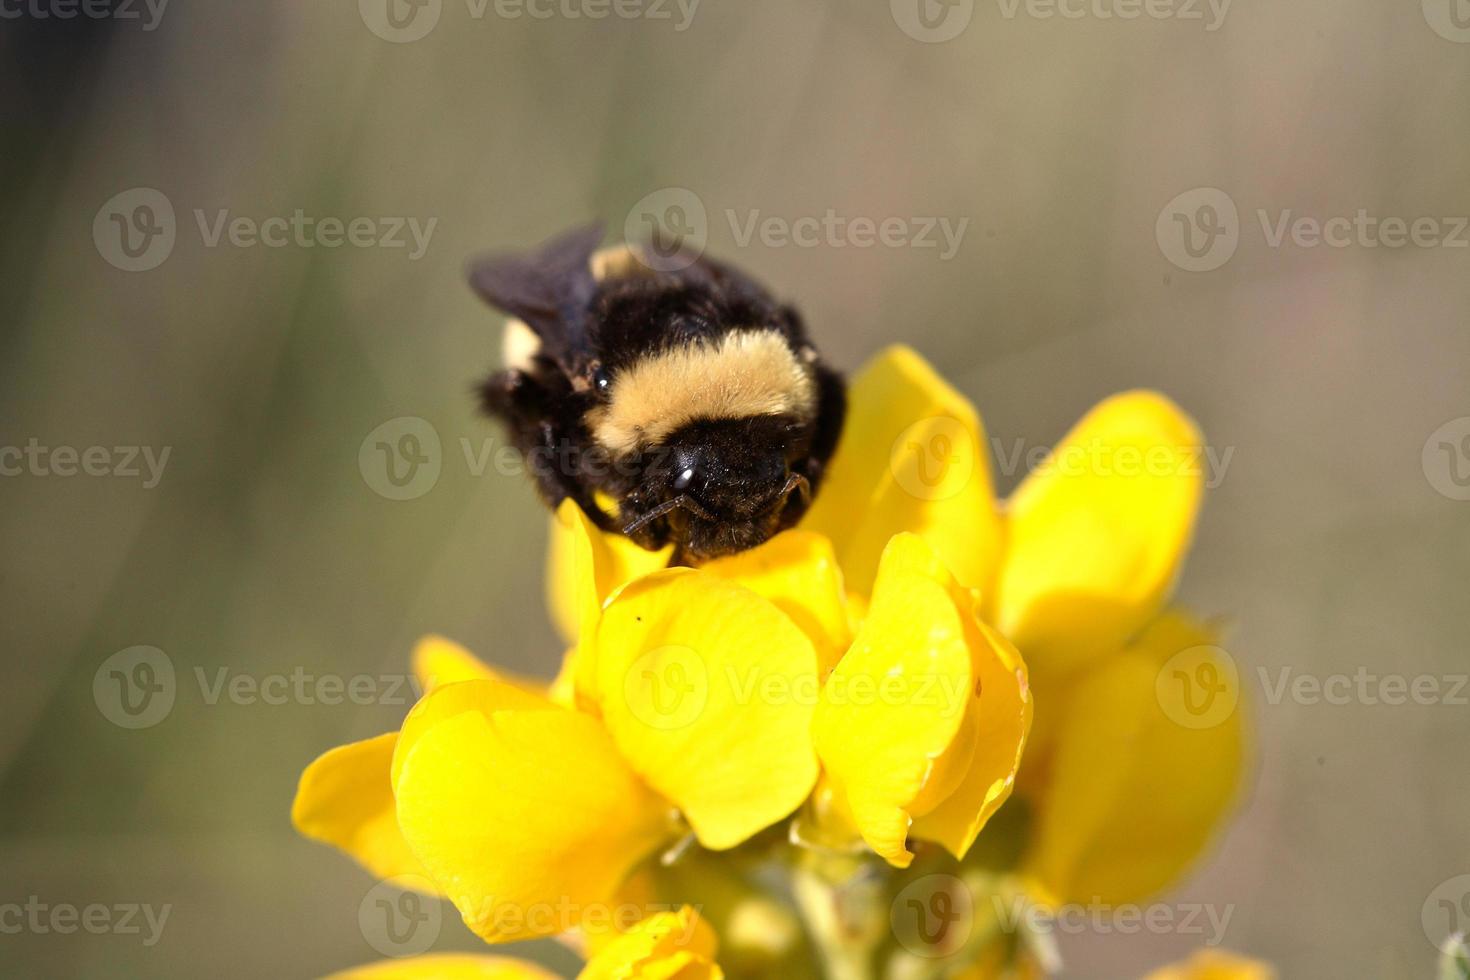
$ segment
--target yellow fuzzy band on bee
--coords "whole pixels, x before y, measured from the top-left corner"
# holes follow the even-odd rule
[[[658,274],[645,262],[641,249],[628,244],[621,244],[600,249],[591,256],[590,263],[594,279],[599,282],[611,279],[650,277]]]
[[[531,370],[533,361],[541,348],[541,340],[525,322],[519,319],[513,318],[506,323],[502,337],[502,365],[508,369],[526,371]]]
[[[710,343],[691,344],[644,357],[614,377],[610,400],[587,414],[587,424],[595,439],[606,449],[621,454],[655,444],[684,425],[699,419],[726,419],[768,415],[788,414],[807,419],[816,411],[816,386],[810,370],[797,359],[783,336],[772,330],[733,331]]]

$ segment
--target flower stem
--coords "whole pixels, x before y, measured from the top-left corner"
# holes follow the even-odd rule
[[[806,927],[821,958],[827,980],[874,980],[877,976],[875,954],[887,931],[887,909],[883,899],[883,882],[866,863],[844,856],[826,855],[818,859],[810,851],[792,872],[793,893]]]

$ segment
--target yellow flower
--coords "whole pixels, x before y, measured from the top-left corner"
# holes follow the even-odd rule
[[[715,961],[717,942],[713,932],[692,908],[686,906],[675,912],[661,912],[644,919],[600,949],[579,974],[579,980],[719,980],[725,975]],[[468,954],[442,954],[387,961],[339,973],[326,980],[553,980],[557,975],[531,963],[510,958]]]
[[[1170,401],[1143,391],[1113,397],[1089,414],[1005,505],[995,498],[983,428],[976,411],[911,350],[886,351],[852,381],[849,419],[826,480],[803,524],[758,548],[693,569],[662,567],[668,559],[597,530],[570,501],[554,515],[548,588],[555,619],[570,649],[550,686],[498,674],[449,641],[430,637],[413,655],[426,694],[398,731],[327,752],[304,772],[292,816],[302,833],[344,849],[377,876],[416,875],[423,888],[448,897],[479,936],[493,943],[595,926],[635,869],[684,838],[711,853],[736,848],[804,808],[793,838],[864,847],[898,869],[910,866],[917,841],[931,841],[961,859],[1018,783],[1035,813],[1024,870],[1048,902],[1079,895],[1116,901],[1165,885],[1203,846],[1236,787],[1243,753],[1240,711],[1204,727],[1178,715],[1159,680],[1183,653],[1189,670],[1229,667],[1206,628],[1164,609],[1190,539],[1201,494],[1198,430]],[[602,933],[598,950],[635,939]],[[1034,689],[1042,702],[1031,737]]]
[[[1143,980],[1275,980],[1276,971],[1267,964],[1246,958],[1221,950],[1200,950],[1186,961],[1161,968],[1148,974]]]
[[[895,530],[910,530],[926,540],[956,580],[980,593],[981,618],[1021,651],[1038,706],[1019,782],[1035,819],[1024,867],[1044,901],[1131,901],[1170,884],[1204,848],[1238,791],[1246,750],[1242,695],[1230,656],[1217,647],[1216,629],[1166,607],[1190,544],[1204,489],[1202,436],[1194,422],[1166,397],[1146,390],[1114,395],[1088,412],[1002,504],[994,497],[984,428],[973,408],[910,350],[887,350],[853,380],[849,420],[829,477],[803,526],[830,534],[857,600],[879,599],[878,560]],[[1210,690],[1170,691],[1175,674],[1215,684]],[[868,769],[869,789],[847,787],[847,795],[870,796],[890,773]],[[877,848],[878,827],[864,833]]]
[[[579,976],[579,980],[719,980],[724,974],[715,962],[717,942],[711,929],[691,908],[685,907],[677,912],[659,913],[643,921],[602,948],[589,962]]]
[[[1190,543],[1203,489],[1202,438],[1194,422],[1160,394],[1136,392],[1110,397],[1087,414],[1054,449],[1046,464],[1026,478],[1006,506],[1007,543],[986,615],[1016,643],[1026,657],[1041,708],[1019,783],[1035,814],[1035,831],[1024,863],[1041,899],[1055,903],[1081,901],[1126,902],[1144,898],[1173,882],[1206,845],[1238,792],[1245,755],[1244,709],[1232,660],[1216,646],[1218,630],[1166,606]],[[1218,679],[1219,690],[1192,693],[1171,688],[1176,675]],[[1210,710],[1195,716],[1195,693]]]
[[[557,975],[528,962],[512,958],[472,954],[438,954],[389,960],[332,974],[327,980],[557,980]]]
[[[1236,794],[1245,753],[1244,707],[1233,703],[1239,680],[1231,680],[1213,713],[1204,713],[1198,726],[1167,685],[1173,681],[1168,663],[1182,656],[1192,658],[1188,675],[1210,667],[1217,676],[1226,676],[1214,630],[1176,611],[1165,613],[1132,642],[1068,684],[1059,684],[1050,706],[1058,716],[1050,750],[1026,762],[1044,774],[1033,781],[1036,822],[1025,869],[1037,883],[1039,898],[1054,903],[1097,901],[1115,904],[1142,900],[1168,886],[1206,846]]]
[[[1030,721],[1031,707],[1025,669],[1013,647],[974,616],[974,601],[919,535],[904,533],[894,537],[882,554],[867,615],[851,648],[825,680],[813,727],[817,750],[834,791],[842,796],[851,819],[870,848],[894,865],[906,868],[914,856],[905,845],[910,834],[942,843],[956,858],[964,856],[984,823],[1009,795]]]
[[[777,605],[823,583],[839,597],[835,564],[821,561],[821,542],[796,538],[715,570],[667,569],[643,576],[606,601],[591,604],[572,658],[578,696],[559,702],[530,684],[499,676],[458,647],[431,637],[412,658],[427,691],[399,731],[333,750],[307,767],[292,815],[302,833],[343,848],[378,876],[415,875],[453,901],[470,928],[491,943],[557,933],[579,925],[588,914],[604,914],[632,867],[682,834],[675,811],[706,849],[732,848],[792,813],[810,793],[819,769],[810,733],[818,675],[817,642]],[[597,543],[581,541],[572,573],[584,582],[596,582]],[[814,556],[802,569],[780,570],[783,558]],[[590,537],[591,526],[573,518],[572,533]],[[748,569],[752,589],[734,577]]]
[[[1003,504],[994,500],[984,428],[973,408],[912,352],[898,347],[878,357],[851,385],[852,410],[828,480],[803,526],[831,535],[852,591],[879,604],[883,583],[877,560],[896,530],[912,531],[926,540],[956,580],[980,592],[982,617],[1020,650],[1039,706],[1019,781],[1035,816],[1025,865],[1041,897],[1054,902],[1134,900],[1170,884],[1204,848],[1237,793],[1247,748],[1238,678],[1213,629],[1166,607],[1188,549],[1203,492],[1202,438],[1194,422],[1157,392],[1136,391],[1109,397],[1085,416]],[[902,771],[852,766],[863,785],[847,785],[848,802],[883,794],[883,782]],[[890,824],[863,828],[869,843],[888,857],[896,852]],[[1190,692],[1166,689],[1177,674],[1215,682],[1215,689]],[[1211,710],[1196,718],[1193,710],[1196,696],[1210,699]],[[822,751],[830,773],[837,751]],[[907,733],[899,717],[883,721]],[[931,755],[941,771],[945,751]]]

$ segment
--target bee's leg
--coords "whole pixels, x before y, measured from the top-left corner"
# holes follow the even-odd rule
[[[620,529],[596,502],[592,488],[582,482],[577,459],[581,449],[576,437],[578,421],[557,410],[558,404],[565,405],[565,400],[555,398],[528,372],[513,369],[495,373],[479,389],[486,413],[505,421],[512,442],[522,455],[536,482],[542,497],[553,510],[569,496],[601,530],[617,533]]]
[[[646,550],[656,551],[664,547],[672,540],[671,527],[665,515],[672,509],[672,505],[657,505],[650,511],[641,512],[635,509],[630,512],[635,515],[634,519],[626,522],[617,530]]]

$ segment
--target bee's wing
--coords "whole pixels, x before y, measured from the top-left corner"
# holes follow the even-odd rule
[[[573,379],[585,374],[593,357],[588,325],[590,303],[596,291],[590,260],[602,237],[602,224],[595,223],[555,237],[530,255],[496,255],[473,260],[468,267],[468,277],[476,293],[490,305],[525,322],[540,338],[543,352],[552,357]]]

